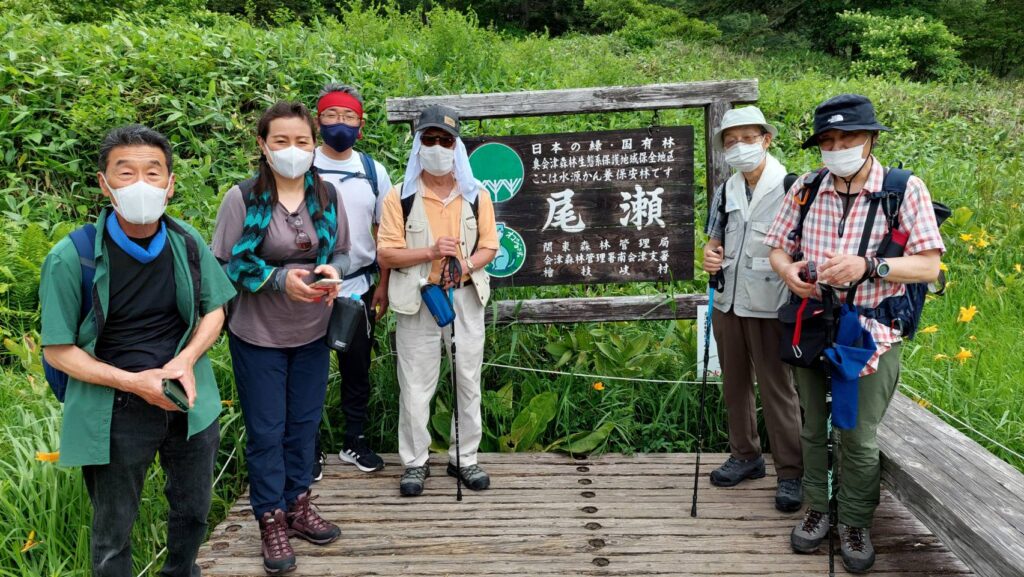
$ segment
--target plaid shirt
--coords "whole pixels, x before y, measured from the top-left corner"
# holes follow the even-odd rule
[[[843,198],[835,190],[831,173],[824,177],[817,196],[805,217],[801,240],[789,240],[788,235],[799,222],[799,207],[793,196],[801,189],[805,179],[812,179],[815,173],[809,173],[800,178],[787,193],[782,206],[764,241],[766,245],[781,249],[790,254],[803,250],[805,259],[819,266],[826,261],[826,251],[835,254],[858,254],[870,206],[868,195],[881,190],[885,173],[883,166],[874,157],[870,174],[857,199],[853,202],[846,220],[844,235],[840,237],[838,232],[843,213]],[[932,207],[930,194],[922,180],[914,176],[909,180],[899,214],[899,228],[909,234],[904,255],[912,255],[934,249],[945,250]],[[885,298],[905,294],[905,284],[875,279],[862,283],[857,289],[854,304],[866,308],[876,308]],[[876,371],[879,357],[901,338],[900,332],[871,319],[861,317],[861,323],[872,335],[878,346],[878,350],[861,373],[863,377]],[[867,256],[875,255],[887,230],[887,225],[883,210],[879,205],[867,249]],[[815,287],[815,298],[821,298],[820,291]],[[845,293],[839,292],[840,299],[845,300]]]

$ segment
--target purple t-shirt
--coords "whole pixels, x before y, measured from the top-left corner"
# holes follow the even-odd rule
[[[291,300],[285,293],[267,288],[257,294],[239,289],[228,325],[229,330],[244,341],[257,346],[276,348],[302,346],[325,336],[331,310],[324,303],[304,303]],[[274,207],[272,217],[263,241],[257,250],[257,256],[267,261],[278,262],[301,260],[316,261],[319,243],[304,199],[295,212],[302,217],[302,229],[312,241],[312,246],[305,250],[298,249],[295,239],[297,231],[289,222],[289,212],[279,201]],[[246,212],[245,204],[240,188],[236,185],[226,193],[218,212],[212,250],[217,259],[229,261],[233,247],[241,236]],[[350,245],[346,214],[341,196],[331,188],[337,197],[337,220],[339,226],[334,253],[348,253]],[[285,268],[301,268],[310,272],[305,281],[312,282],[314,264],[284,264]]]

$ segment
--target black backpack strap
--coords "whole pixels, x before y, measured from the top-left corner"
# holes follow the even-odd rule
[[[401,202],[403,217],[403,224],[408,218],[411,212],[415,199],[415,194],[409,196],[405,198],[401,198],[404,186],[404,182],[398,184],[398,192]]]
[[[788,235],[788,239],[792,241],[801,240],[804,221],[819,191],[821,185],[828,172],[827,168],[821,168],[817,172],[809,184],[805,179],[802,189],[793,197],[799,206],[799,217],[796,226]]]
[[[913,175],[912,171],[897,167],[886,168],[882,187],[883,205],[889,231],[894,230],[899,227],[899,213],[910,177]]]
[[[195,321],[201,317],[200,310],[202,290],[202,281],[199,242],[192,234],[172,218],[164,218],[167,227],[184,238],[186,249],[187,262],[190,275],[192,280],[193,296],[193,306]]]
[[[793,185],[800,176],[795,173],[787,173],[784,178],[783,183],[784,193],[789,191]]]
[[[252,194],[255,188],[258,177],[255,176],[242,181],[238,184],[245,206],[247,212],[255,201]]]

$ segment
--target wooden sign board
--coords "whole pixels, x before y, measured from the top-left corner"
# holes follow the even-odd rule
[[[683,280],[693,278],[693,222],[693,130],[692,126],[465,139],[474,174],[491,194],[499,230],[500,252],[488,268],[494,286],[521,286]]]

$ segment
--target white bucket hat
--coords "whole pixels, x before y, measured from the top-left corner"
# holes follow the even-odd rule
[[[776,127],[767,122],[761,110],[755,106],[749,106],[745,107],[731,109],[725,112],[721,126],[713,133],[712,140],[712,144],[715,149],[719,151],[724,151],[722,135],[725,130],[737,126],[754,125],[758,125],[762,127],[772,135],[773,139],[778,136],[778,131]]]

